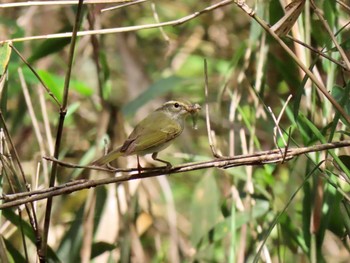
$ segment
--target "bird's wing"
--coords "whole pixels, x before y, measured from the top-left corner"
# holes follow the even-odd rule
[[[181,125],[177,122],[173,120],[160,115],[165,113],[159,112],[154,112],[145,119],[138,124],[125,142],[121,148],[121,152],[123,152],[127,155],[133,154],[151,149],[154,147],[160,146],[176,137],[181,134],[182,130]]]

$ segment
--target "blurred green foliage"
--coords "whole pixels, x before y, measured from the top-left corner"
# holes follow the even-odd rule
[[[289,147],[308,146],[345,139],[349,136],[348,125],[273,38],[268,35],[255,21],[233,3],[213,10],[180,25],[118,33],[79,37],[75,53],[60,158],[73,163],[88,164],[103,154],[103,142],[107,139],[109,149],[119,146],[137,122],[168,99],[183,98],[203,105],[208,102],[210,119],[217,149],[224,155],[241,155],[285,146],[283,141],[289,141]],[[84,258],[96,262],[247,262],[262,260],[268,262],[347,262],[349,258],[349,175],[348,148],[305,154],[283,163],[236,167],[225,170],[205,169],[159,178],[152,178],[80,191],[55,198],[49,235],[49,262],[80,262]],[[1,109],[32,190],[46,188],[51,165],[41,157],[52,155],[60,109],[51,96],[62,102],[70,38],[52,38],[24,41],[15,38],[70,32],[77,8],[52,4],[48,6],[0,8],[0,40],[13,40],[13,44],[45,83],[52,95],[45,91],[37,78],[7,44],[0,44],[0,79]],[[156,23],[155,13],[161,22],[178,19],[208,7],[213,2],[188,0],[146,2],[105,12],[99,12],[109,4],[86,5],[80,31],[142,25]],[[5,245],[0,247],[0,258],[9,262],[26,262],[24,246],[30,252],[28,262],[36,262],[35,236],[26,216],[20,217],[15,209],[4,209],[1,214],[1,235]],[[314,70],[335,99],[349,114],[349,78],[346,70],[287,38],[282,40],[295,52],[300,60]],[[174,164],[212,160],[206,128],[204,106],[197,130],[192,129],[189,121],[183,135],[160,156]],[[331,38],[307,1],[292,36],[339,61],[340,56]],[[349,14],[337,1],[324,0],[316,3],[346,53],[350,37],[348,30],[338,31],[349,21]],[[272,26],[284,15],[281,0],[246,2],[260,17]],[[107,173],[60,167],[57,181],[61,184],[77,179],[98,179],[111,176]],[[19,67],[23,70],[42,140],[38,139],[18,75]],[[1,168],[1,193],[11,193],[8,179],[18,174],[6,166]],[[278,117],[289,95],[293,96],[279,122],[283,137],[274,135],[275,123],[267,107]],[[136,167],[136,157],[118,158],[117,167]],[[43,224],[46,201],[37,201],[36,210],[39,225]],[[205,97],[204,58],[208,64],[209,96]],[[146,156],[140,160],[143,166],[157,166]],[[264,241],[265,247],[259,250]]]

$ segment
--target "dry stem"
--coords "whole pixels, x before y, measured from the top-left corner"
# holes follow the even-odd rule
[[[268,151],[259,152],[252,154],[229,157],[225,157],[202,162],[189,163],[176,166],[169,169],[165,167],[151,168],[146,168],[141,170],[141,173],[135,173],[135,169],[107,169],[103,168],[103,170],[110,173],[122,172],[128,172],[128,174],[119,177],[107,178],[96,180],[85,180],[73,181],[66,184],[45,189],[8,195],[3,196],[2,199],[11,201],[1,204],[0,209],[17,206],[26,203],[53,197],[59,195],[67,194],[84,189],[112,183],[120,183],[132,180],[158,176],[166,174],[173,174],[205,169],[212,168],[220,168],[224,169],[246,165],[263,165],[269,163],[273,163],[277,164],[284,160],[290,160],[294,157],[304,154],[350,146],[350,140],[321,144],[308,147],[290,148],[285,153],[284,149],[276,149]],[[46,158],[60,165],[70,168],[81,168],[84,166],[77,166],[70,164],[66,164],[62,162],[58,162],[52,158]],[[89,166],[84,168],[99,170],[101,170],[101,167]]]

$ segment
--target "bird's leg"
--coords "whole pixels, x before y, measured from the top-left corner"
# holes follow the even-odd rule
[[[138,173],[141,174],[141,172],[142,166],[140,165],[139,156],[138,154],[137,157],[137,163]]]
[[[162,160],[158,158],[157,157],[158,152],[154,152],[152,155],[152,159],[163,163],[166,164],[167,169],[170,169],[172,167],[171,163],[164,160]]]
[[[118,168],[114,167],[109,163],[107,163],[106,166],[108,168],[112,170],[114,170]]]

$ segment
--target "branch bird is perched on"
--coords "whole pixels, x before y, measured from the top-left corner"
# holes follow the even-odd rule
[[[130,135],[125,141],[122,146],[112,151],[94,162],[93,165],[98,165],[98,166],[106,164],[116,159],[121,156],[152,154],[152,159],[165,163],[169,167],[171,167],[171,163],[157,158],[158,152],[168,147],[173,140],[181,134],[184,128],[184,124],[185,118],[189,115],[195,116],[201,108],[199,104],[193,104],[182,101],[168,101],[149,115],[139,123],[136,126]]]

